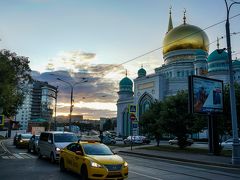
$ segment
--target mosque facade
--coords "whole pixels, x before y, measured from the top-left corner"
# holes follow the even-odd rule
[[[133,80],[133,81],[126,76],[120,81],[119,86],[117,106],[117,135],[127,136],[131,134],[131,123],[129,110],[129,106],[132,105],[136,106],[136,113],[137,121],[141,119],[142,114],[146,111],[155,100],[161,101],[168,96],[176,95],[179,90],[188,90],[188,76],[195,75],[207,77],[222,80],[225,84],[229,83],[228,64],[228,56],[227,52],[223,51],[219,54],[219,41],[217,44],[217,49],[209,54],[209,40],[207,35],[201,28],[186,23],[186,17],[184,12],[183,24],[173,28],[171,13],[170,10],[168,29],[163,42],[163,55],[164,63],[162,66],[155,68],[155,73],[147,75],[146,71],[142,66],[138,71],[138,77]],[[234,80],[240,83],[240,60],[234,60],[233,64]],[[136,126],[135,132],[136,136],[139,132],[138,126]]]

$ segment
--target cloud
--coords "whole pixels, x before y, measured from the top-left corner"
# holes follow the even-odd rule
[[[71,84],[73,87],[73,97],[75,106],[74,109],[74,114],[80,113],[87,117],[91,117],[93,119],[98,119],[101,117],[112,117],[116,116],[116,104],[118,97],[117,93],[119,89],[119,82],[124,76],[125,69],[122,65],[110,64],[93,64],[96,54],[87,52],[75,51],[66,52],[60,53],[55,57],[50,60],[47,66],[46,72],[43,73],[33,72],[32,73],[34,79],[47,82],[51,85],[58,87],[58,113],[69,114],[70,104]],[[64,81],[57,80],[59,78]]]
[[[46,70],[49,71],[65,70],[71,72],[86,71],[88,66],[93,62],[96,56],[96,54],[94,53],[84,52],[76,50],[74,51],[62,52],[60,53],[55,57],[49,60],[49,61],[46,67]]]

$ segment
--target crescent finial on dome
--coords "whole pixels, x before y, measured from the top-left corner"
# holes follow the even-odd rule
[[[217,49],[219,49],[219,38],[217,36]]]
[[[125,74],[126,76],[127,78],[127,68]]]
[[[167,33],[171,30],[173,29],[173,25],[172,21],[171,12],[172,6],[170,6],[169,13],[169,20],[168,29]]]
[[[184,12],[183,23],[186,24],[186,9],[184,7]]]

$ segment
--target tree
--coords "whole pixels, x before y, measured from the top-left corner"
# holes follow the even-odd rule
[[[113,124],[111,119],[107,119],[103,125],[103,131],[109,130],[113,130],[114,128],[114,124]]]
[[[222,133],[227,132],[225,133],[231,134],[232,132],[231,112],[230,101],[229,89],[229,85],[226,85],[224,88],[224,116],[222,122],[222,126],[221,131]],[[238,121],[238,126],[240,126],[240,85],[239,83],[235,83],[234,85],[235,91],[236,106]]]
[[[25,89],[26,85],[31,79],[30,73],[31,71],[29,67],[29,62],[27,58],[28,57],[18,56],[17,57],[16,53],[11,53],[11,52],[7,50],[4,50],[0,51],[0,86],[0,105],[3,109],[3,114],[8,117],[10,117],[16,115],[17,111],[18,108],[22,105],[24,98],[24,93],[26,93],[27,89]]]
[[[140,127],[143,133],[146,134],[151,135],[149,136],[154,136],[157,142],[157,146],[159,146],[160,140],[162,136],[163,132],[163,131],[160,118],[161,107],[162,103],[159,101],[157,101],[153,103],[148,111],[147,111],[142,115],[140,123]]]
[[[190,134],[201,131],[207,124],[207,120],[203,117],[199,116],[195,116],[189,113],[188,112],[188,93],[185,91],[181,91],[176,94],[178,95],[168,97],[161,102],[156,102],[152,104],[149,110],[144,113],[140,122],[140,125],[144,133],[148,133],[154,135],[159,145],[160,139],[163,133],[169,133],[179,138],[179,144],[178,144],[180,148],[184,148],[187,144],[187,134]]]
[[[206,125],[206,120],[202,117],[195,116],[189,113],[188,110],[188,93],[185,91],[180,91],[176,94],[178,95],[167,97],[163,102],[162,109],[160,113],[161,117],[162,127],[163,127],[165,132],[172,134],[177,137],[178,137],[178,144],[180,148],[184,148],[187,144],[187,134],[191,134],[195,132],[198,132],[203,129]]]

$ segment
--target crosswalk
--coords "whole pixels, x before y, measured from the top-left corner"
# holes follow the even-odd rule
[[[28,153],[12,153],[14,154],[5,155],[1,155],[0,158],[3,159],[36,159],[37,157],[38,156],[34,156]]]

